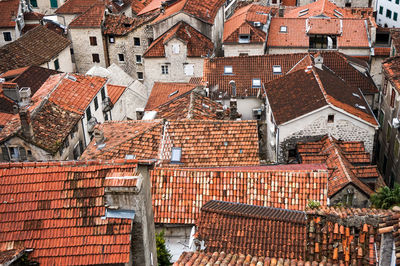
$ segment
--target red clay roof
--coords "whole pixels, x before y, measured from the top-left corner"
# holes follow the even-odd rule
[[[396,56],[386,59],[382,64],[382,69],[385,76],[394,86],[398,93],[400,93],[400,56]]]
[[[33,251],[28,254],[28,260],[36,261],[42,265],[53,265],[124,264],[130,261],[131,231],[132,221],[127,219],[103,218],[105,214],[104,197],[104,179],[120,172],[136,174],[137,161],[129,161],[125,163],[100,162],[92,162],[88,164],[71,161],[68,162],[22,163],[0,164],[0,251],[4,251],[18,245]]]
[[[236,166],[259,165],[257,125],[256,121],[232,121],[210,120],[195,120],[171,121],[163,123],[159,120],[150,121],[120,122],[108,122],[98,126],[104,133],[106,146],[98,150],[93,140],[80,158],[85,159],[97,158],[98,159],[110,159],[125,158],[126,155],[134,155],[138,158],[145,159],[157,159],[160,164],[176,167],[180,166],[191,167],[220,166]],[[181,159],[179,164],[170,164],[172,147],[177,147],[181,148]],[[115,134],[115,132],[124,132],[120,134]]]
[[[44,16],[45,15],[37,12],[25,12],[24,15],[24,20],[39,20],[43,19]],[[27,25],[26,23],[25,27]]]
[[[180,96],[196,88],[198,85],[190,83],[163,82],[155,82],[152,89],[146,105],[145,110],[151,111],[156,109],[157,107],[170,101],[175,98]]]
[[[86,109],[90,103],[106,82],[106,78],[99,77],[95,76],[89,76],[77,74],[66,74],[62,79],[55,89],[51,94],[49,100],[50,100],[61,107],[67,110],[70,110],[77,113],[83,114]],[[76,78],[76,81],[72,80],[69,76]]]
[[[151,14],[134,18],[128,17],[123,14],[113,15],[115,14],[110,14],[105,16],[105,19],[103,27],[103,32],[104,34],[113,35],[124,35],[132,31],[136,28],[154,19],[155,15],[156,14]]]
[[[191,169],[169,168],[156,168],[151,172],[152,184],[152,197],[155,222],[171,224],[194,224],[199,216],[201,207],[210,200],[220,200],[262,206],[295,210],[304,210],[309,200],[316,200],[325,206],[327,199],[327,184],[328,172],[322,167],[316,167],[311,170],[287,170],[283,169],[245,170],[237,170],[233,168],[229,170]]]
[[[0,47],[0,73],[4,72],[8,70],[33,65],[41,65],[49,61],[55,57],[68,47],[71,43],[68,39],[46,28],[45,26],[39,25],[22,36],[13,42]]]
[[[271,11],[271,7],[268,7],[255,4],[250,4],[236,11],[233,16],[226,21],[224,25],[223,42],[226,43],[238,43],[239,33],[243,27],[248,27],[250,30],[250,43],[261,43],[265,41],[266,37],[266,33],[253,25],[253,22],[260,22],[262,25],[267,23],[268,17]]]
[[[69,24],[69,28],[100,28],[101,25],[105,15],[105,8],[106,8],[103,2],[98,2],[91,7],[83,13],[78,16]]]
[[[186,23],[180,20],[176,25],[172,27],[162,35],[155,40],[144,53],[144,57],[148,58],[153,57],[165,57],[165,46],[170,39],[176,38],[182,41],[186,45],[187,51],[187,57],[200,57],[209,54],[213,51],[214,44],[212,42],[209,38]]]
[[[330,171],[330,175],[328,189],[328,194],[330,198],[349,184],[353,184],[366,194],[370,195],[375,192],[370,186],[362,181],[362,178],[370,177],[376,180],[371,182],[376,190],[385,183],[374,165],[375,172],[371,172],[370,167],[354,167],[352,163],[358,164],[361,163],[370,163],[369,154],[365,152],[363,144],[359,142],[346,142],[338,141],[332,137],[324,137],[321,141],[306,143],[297,143],[297,149],[302,162],[307,164],[312,163],[326,163]],[[362,160],[356,159],[354,157],[360,157],[362,154]]]
[[[148,12],[156,10],[160,8],[161,6],[162,0],[153,0],[145,6],[146,7],[142,9],[137,15],[139,16]]]
[[[14,20],[18,14],[20,4],[20,0],[2,0],[4,1],[0,1],[0,28],[14,28],[16,24],[15,20]]]
[[[104,3],[104,1],[102,0],[68,0],[54,12],[57,14],[79,14],[83,13],[89,9],[92,6],[97,3]]]
[[[268,207],[212,200],[204,204],[201,208],[201,213],[199,218],[196,223],[197,231],[197,239],[204,242],[207,252],[216,252],[220,250],[224,250],[230,253],[240,253],[268,257],[280,257],[292,259],[304,259],[306,246],[306,216],[304,212]]]
[[[159,17],[154,20],[154,24],[155,23],[162,21],[180,12],[185,13],[209,24],[213,24],[218,11],[222,7],[226,0],[208,0],[207,2],[199,0],[178,0],[178,1],[165,9],[165,12],[160,14]],[[158,4],[158,8],[160,6],[157,1],[154,5]]]
[[[108,96],[110,97],[112,103],[115,104],[124,92],[126,88],[125,86],[121,86],[108,84],[107,87]]]
[[[304,18],[276,18],[272,18],[269,30],[267,45],[267,47],[296,47],[309,48],[309,34],[335,34],[341,33],[337,38],[337,46],[339,49],[345,47],[349,48],[354,47],[358,47],[369,48],[368,34],[365,21],[361,19],[345,19],[341,20],[337,19],[316,19],[312,18],[308,19]],[[281,26],[286,26],[287,32],[281,32]],[[308,30],[307,25],[311,25],[310,32]],[[341,23],[343,26],[338,27]]]
[[[287,12],[285,12],[284,17],[289,18],[295,18],[300,17],[307,18],[312,17],[345,18],[355,18],[356,16],[352,14],[351,9],[341,8],[337,6],[333,3],[328,0],[316,0],[318,1],[302,6],[298,7]]]

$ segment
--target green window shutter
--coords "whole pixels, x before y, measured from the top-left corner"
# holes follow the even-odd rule
[[[20,159],[21,161],[25,161],[27,160],[27,156],[26,151],[23,147],[19,147]]]
[[[1,148],[2,152],[2,155],[3,161],[10,161],[9,155],[7,147],[3,147]]]
[[[396,21],[397,21],[398,15],[397,11],[396,13],[395,11],[393,15],[393,20]]]
[[[55,70],[59,70],[60,66],[59,64],[59,60],[57,58],[54,62],[54,64]]]
[[[398,4],[400,3],[400,0],[395,0],[395,3]]]
[[[57,0],[50,0],[51,8],[57,8],[58,6]]]
[[[383,14],[383,8],[384,10],[383,6],[380,6],[379,9],[379,14]]]
[[[37,0],[30,0],[30,3],[32,7],[38,7],[37,2]]]

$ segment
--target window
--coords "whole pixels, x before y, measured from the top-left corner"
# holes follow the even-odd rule
[[[98,100],[97,95],[94,99],[95,112],[98,108]]]
[[[252,81],[252,87],[255,88],[260,88],[261,86],[261,79],[259,78],[253,78]]]
[[[333,123],[334,121],[334,115],[328,115],[328,123]]]
[[[383,15],[381,14],[383,14],[383,10],[384,10],[383,6],[380,6],[379,9],[379,14]]]
[[[139,80],[143,80],[143,72],[137,72],[138,81]]]
[[[59,64],[59,60],[57,58],[54,62],[54,66],[55,70],[59,70],[60,66]]]
[[[136,46],[140,46],[140,38],[136,37],[134,37],[134,45]]]
[[[141,64],[142,62],[142,56],[140,55],[136,55],[136,63]]]
[[[154,38],[148,38],[148,45],[149,47],[154,40],[152,39]]]
[[[108,121],[108,114],[106,113],[104,113],[104,120],[107,121]]]
[[[101,97],[103,101],[106,97],[105,89],[104,86],[101,90]]]
[[[383,94],[386,95],[387,89],[388,81],[385,77],[383,83]]]
[[[12,41],[11,33],[9,32],[3,32],[4,40],[5,41]]]
[[[287,31],[287,26],[280,26],[280,32],[282,32],[286,33]]]
[[[181,148],[173,147],[172,146],[171,155],[171,162],[178,163],[181,161],[182,148],[181,150]]]
[[[178,44],[173,44],[172,47],[173,54],[179,54],[180,50],[180,45]]]
[[[91,118],[92,117],[91,112],[90,106],[86,109],[86,114],[87,120],[88,122]]]
[[[273,74],[282,74],[282,70],[280,65],[277,65],[273,66]]]
[[[398,17],[398,13],[396,12],[394,12],[393,15],[393,20],[396,21],[397,21]]]
[[[309,40],[309,48],[312,49],[336,49],[337,47],[337,37],[333,35],[310,35]]]
[[[37,1],[38,0],[30,0],[30,2],[31,6],[36,8],[37,6],[38,8]]]
[[[396,97],[396,93],[394,89],[392,89],[391,97],[390,106],[390,107],[394,108],[395,98]]]
[[[115,39],[114,36],[109,36],[109,43],[115,43]]]
[[[58,8],[58,4],[57,0],[50,0],[51,8]]]
[[[224,66],[224,74],[233,74],[233,67],[231,66]]]
[[[391,133],[391,126],[389,122],[388,121],[387,128],[386,137],[386,141],[389,142],[390,141]]]
[[[395,3],[398,4],[400,3],[400,0],[395,0]]]
[[[92,36],[88,38],[90,39],[90,45],[92,46],[96,46],[97,44],[97,38],[93,36]]]
[[[392,12],[391,10],[387,9],[386,12],[386,16],[387,18],[391,18]]]
[[[184,73],[188,76],[192,76],[194,73],[194,64],[184,64]]]
[[[169,73],[168,70],[168,65],[162,65],[161,68],[161,73],[165,75]]]
[[[250,43],[250,35],[246,35],[248,34],[244,35],[239,35],[239,43]]]
[[[100,61],[99,54],[92,54],[92,59],[94,63],[100,63]]]
[[[239,56],[248,56],[248,53],[239,53]]]
[[[382,127],[383,126],[384,116],[384,114],[382,110],[380,110],[379,117],[379,123]]]
[[[118,59],[120,62],[124,62],[125,61],[124,58],[124,54],[118,54]]]

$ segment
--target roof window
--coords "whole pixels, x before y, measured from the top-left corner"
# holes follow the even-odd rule
[[[178,147],[172,147],[171,154],[171,163],[180,163],[181,159],[182,149]]]
[[[135,211],[133,210],[121,210],[123,209],[118,210],[110,209],[106,208],[105,217],[106,218],[116,218],[131,219],[133,220],[135,216]]]
[[[239,35],[239,43],[250,43],[250,35],[246,34],[242,34],[244,35]]]
[[[282,74],[282,69],[280,65],[274,65],[273,68],[273,74]]]
[[[169,97],[171,97],[175,95],[180,91],[178,90],[175,91],[170,94],[169,93]]]
[[[355,105],[355,106],[363,110],[366,110],[366,107],[362,105],[356,104]]]
[[[260,88],[261,86],[261,79],[259,78],[253,78],[252,81],[252,87],[255,88]]]
[[[280,32],[282,32],[286,33],[287,31],[287,26],[280,26]]]
[[[343,17],[343,14],[337,10],[335,8],[334,11],[336,13],[342,17]]]
[[[224,66],[224,74],[233,74],[233,67],[231,66]]]
[[[300,11],[298,17],[304,16],[304,15],[308,14],[309,9],[307,8],[308,9],[304,9]]]
[[[356,94],[357,93],[352,93],[353,96],[360,98],[360,95]]]

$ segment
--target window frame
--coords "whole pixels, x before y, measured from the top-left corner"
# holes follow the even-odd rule
[[[11,32],[3,32],[3,38],[5,42],[9,42],[12,41],[12,37]]]
[[[125,62],[125,57],[123,53],[119,53],[118,56],[118,61],[121,62]]]
[[[93,63],[100,63],[100,58],[99,54],[95,53],[92,54],[92,59]]]
[[[137,64],[142,64],[143,60],[142,55],[135,55],[135,59]],[[140,60],[137,59],[140,58]]]
[[[138,81],[139,80],[143,80],[144,79],[144,75],[143,72],[137,72]],[[140,76],[141,73],[141,78]],[[140,74],[139,75],[139,73],[140,73]]]
[[[392,18],[392,11],[390,9],[386,9],[386,15],[385,13],[386,18],[392,19],[390,18]]]
[[[96,36],[89,36],[90,47],[91,46],[97,46],[97,40]]]
[[[233,73],[233,66],[229,65],[225,65],[227,66],[224,66],[224,75],[232,75]],[[230,72],[229,70],[230,68]]]
[[[169,73],[168,65],[164,65],[166,64],[162,65],[161,66],[161,74],[164,75],[168,75]]]
[[[59,59],[58,58],[54,60],[54,66],[55,70],[59,70],[60,68]]]
[[[141,38],[137,37],[132,38],[134,39],[134,46],[141,46],[140,43],[140,39]]]

